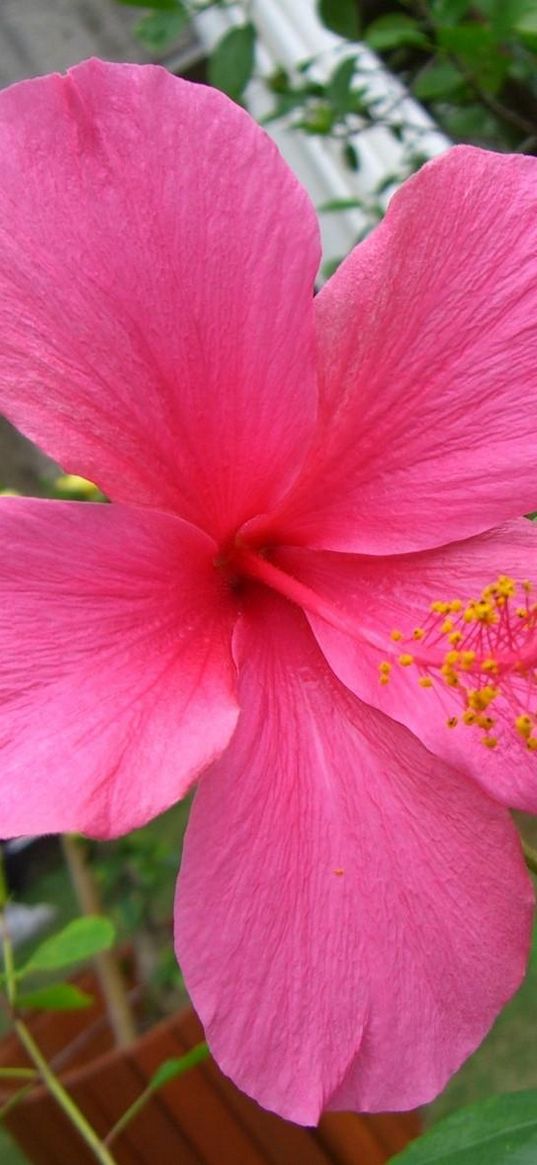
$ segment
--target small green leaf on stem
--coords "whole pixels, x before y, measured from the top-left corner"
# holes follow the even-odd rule
[[[327,29],[348,40],[359,40],[360,27],[356,0],[319,0],[318,9],[320,19]]]
[[[346,113],[353,108],[352,81],[356,67],[357,60],[355,56],[346,58],[339,63],[329,79],[326,90],[327,97],[337,113]]]
[[[209,1056],[208,1045],[204,1042],[197,1045],[179,1058],[174,1058],[163,1062],[155,1072],[148,1085],[127,1110],[123,1114],[106,1136],[105,1141],[107,1146],[111,1145],[137,1115],[151,1098],[155,1092],[175,1078],[187,1072]]]
[[[180,4],[176,3],[172,8],[162,7],[162,10],[150,12],[136,25],[135,33],[139,40],[143,42],[152,53],[159,53],[166,49],[180,34],[189,17],[187,10]]]
[[[403,14],[393,13],[377,18],[368,25],[364,39],[369,46],[378,52],[389,51],[404,46],[423,47],[427,46],[427,39],[418,22],[414,19]]]
[[[426,66],[417,74],[412,84],[413,92],[418,99],[427,101],[441,99],[454,93],[464,87],[464,80],[459,69],[447,61],[436,59]]]
[[[109,919],[96,915],[89,915],[70,922],[62,931],[46,940],[34,951],[29,960],[18,973],[20,977],[38,971],[53,971],[68,967],[92,957],[98,953],[111,947],[115,937],[114,926]]]
[[[218,43],[209,59],[208,73],[210,83],[234,99],[239,100],[252,76],[255,56],[256,31],[253,25],[249,23],[231,29]]]
[[[328,213],[344,211],[363,207],[363,202],[356,198],[346,198],[342,199],[335,199],[329,200],[317,206],[318,213]]]
[[[89,1007],[93,1002],[93,997],[72,984],[63,983],[61,984],[53,984],[39,988],[33,991],[18,995],[17,1000],[17,1009],[24,1009],[29,1008],[43,1010],[56,1010],[60,1011],[79,1010]]]
[[[156,1071],[149,1082],[149,1086],[154,1090],[158,1089],[197,1065],[209,1056],[209,1050],[207,1044],[204,1042],[197,1045],[189,1051],[179,1058],[171,1058],[162,1063]]]

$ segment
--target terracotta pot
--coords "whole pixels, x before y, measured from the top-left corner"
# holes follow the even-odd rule
[[[303,1129],[266,1112],[238,1091],[210,1059],[159,1091],[112,1146],[118,1165],[382,1165],[420,1131],[416,1114],[365,1116],[332,1113],[323,1117],[317,1129]],[[127,1050],[114,1049],[99,994],[89,977],[81,977],[79,984],[96,996],[94,1006],[82,1012],[42,1014],[30,1021],[31,1030],[41,1049],[56,1066],[64,1084],[99,1134],[103,1137],[144,1088],[157,1067],[168,1058],[177,1057],[204,1038],[201,1026],[192,1010],[184,1010],[149,1029]],[[96,1161],[50,1096],[39,1085],[7,1115],[5,1125],[33,1165],[94,1165]],[[14,1036],[0,1044],[0,1066],[22,1066],[29,1063]]]

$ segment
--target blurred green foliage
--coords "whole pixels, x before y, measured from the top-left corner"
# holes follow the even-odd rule
[[[506,150],[537,151],[537,0],[317,0],[319,20],[353,47],[358,38],[382,56],[389,68],[400,75],[418,99],[427,105],[443,130],[454,139]],[[152,53],[167,49],[194,17],[210,7],[232,7],[240,22],[217,43],[208,66],[209,81],[240,101],[254,72],[256,27],[246,0],[115,0],[146,11],[135,31]],[[337,136],[343,119],[361,117],[365,126],[375,119],[375,107],[368,101],[355,73],[356,55],[337,65],[341,71],[324,82],[315,77],[315,61],[304,62],[300,82],[279,70],[266,82],[277,97],[273,118],[297,113],[293,124],[304,132]],[[352,124],[355,132],[364,127]]]

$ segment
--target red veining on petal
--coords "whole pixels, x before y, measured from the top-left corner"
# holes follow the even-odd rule
[[[490,749],[498,745],[498,733],[507,723],[529,750],[537,752],[537,603],[531,601],[532,585],[527,579],[519,582],[504,574],[484,588],[479,597],[464,603],[459,599],[433,601],[424,624],[407,634],[395,629],[391,634],[392,644],[400,644],[397,665],[418,668],[420,687],[430,687],[439,681],[452,689],[462,705],[462,717],[451,716],[446,723],[454,729],[459,723],[481,731],[481,742]],[[389,684],[393,662],[386,660],[379,666],[380,683]]]

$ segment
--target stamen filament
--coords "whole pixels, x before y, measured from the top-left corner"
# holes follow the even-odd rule
[[[233,556],[233,562],[240,574],[260,582],[277,592],[298,606],[322,619],[336,629],[346,634],[370,643],[374,646],[384,648],[383,640],[332,603],[320,596],[310,588],[272,563],[260,554],[241,547]]]

